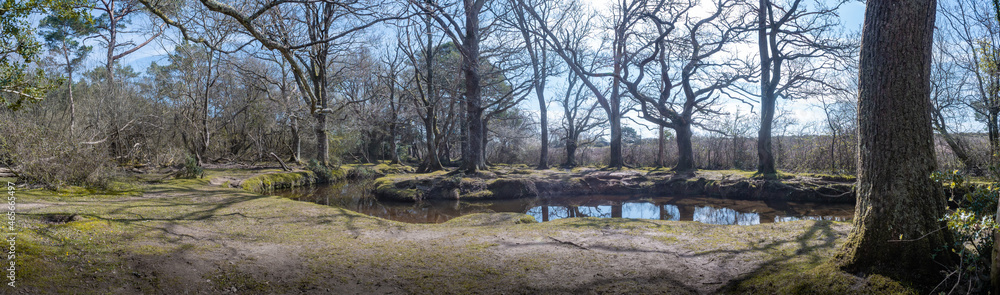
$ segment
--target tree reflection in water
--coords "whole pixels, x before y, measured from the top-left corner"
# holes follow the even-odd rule
[[[626,218],[683,221],[695,221],[712,224],[750,225],[754,224],[800,220],[849,220],[853,215],[853,204],[828,204],[750,201],[683,196],[617,195],[597,195],[469,202],[452,200],[427,201],[415,203],[378,201],[371,194],[371,182],[340,182],[328,185],[280,191],[275,194],[293,199],[343,208],[386,219],[414,223],[440,223],[462,215],[475,213],[508,212],[525,213],[542,222],[565,218],[586,217],[609,218]]]

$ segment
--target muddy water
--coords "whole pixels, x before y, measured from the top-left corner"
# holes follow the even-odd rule
[[[504,212],[526,213],[541,222],[572,217],[627,218],[693,221],[712,224],[728,224],[747,225],[808,219],[831,220],[849,220],[853,215],[853,206],[848,204],[828,204],[732,200],[700,197],[678,196],[631,195],[625,196],[593,195],[583,196],[484,201],[428,201],[417,203],[378,201],[371,194],[372,184],[368,182],[340,182],[333,184],[280,191],[274,194],[293,199],[344,208],[380,218],[412,223],[440,223],[459,216],[475,213]]]

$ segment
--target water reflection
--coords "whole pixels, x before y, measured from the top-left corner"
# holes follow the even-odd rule
[[[749,201],[691,197],[645,196],[638,195],[628,196],[586,196],[508,200],[499,200],[483,202],[449,201],[428,201],[416,203],[378,201],[370,193],[372,188],[370,182],[342,182],[329,185],[278,192],[280,196],[343,208],[382,218],[413,223],[440,223],[462,215],[475,213],[508,212],[526,213],[541,222],[575,217],[623,218],[695,221],[712,224],[726,224],[743,225],[800,220],[849,220],[853,215],[853,206],[848,204],[827,204]]]
[[[760,224],[760,217],[758,213],[743,213],[727,208],[697,207],[694,211],[693,220],[704,223],[713,224],[730,224],[747,225]]]

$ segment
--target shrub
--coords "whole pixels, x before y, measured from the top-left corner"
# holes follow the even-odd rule
[[[951,249],[961,258],[960,265],[954,266],[956,271],[963,273],[957,278],[964,278],[954,284],[968,284],[967,288],[977,290],[984,290],[989,282],[988,276],[990,272],[991,256],[995,241],[994,232],[999,228],[994,218],[997,208],[997,201],[1000,196],[1000,187],[994,182],[987,185],[972,185],[959,170],[945,172],[934,172],[931,177],[937,182],[942,184],[949,198],[949,202],[953,202],[958,208],[948,213],[941,220],[947,222],[947,228],[952,232],[954,239],[954,245],[945,245],[940,251]]]
[[[308,162],[305,169],[312,171],[316,176],[318,183],[326,183],[342,179],[346,176],[342,169],[335,167],[331,167],[324,165],[313,159]]]
[[[52,188],[58,188],[70,185],[78,185],[103,189],[107,188],[111,182],[120,177],[120,173],[114,169],[114,162],[100,144],[84,144],[74,142],[72,138],[48,128],[38,125],[33,122],[23,122],[15,123],[0,117],[0,133],[7,136],[0,136],[0,160],[6,166],[13,166],[18,173],[22,181],[46,186]]]
[[[204,177],[203,167],[201,167],[195,157],[189,155],[186,159],[182,170],[178,174],[177,178],[193,178]]]

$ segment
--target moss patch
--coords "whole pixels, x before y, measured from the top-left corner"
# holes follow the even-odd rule
[[[732,294],[920,294],[919,290],[911,288],[881,275],[875,274],[859,277],[839,270],[827,263],[814,264],[808,263],[792,263],[769,267],[753,274],[726,287],[725,293]]]
[[[479,213],[475,214],[469,214],[454,218],[444,224],[455,226],[486,226],[522,224],[536,223],[534,217],[526,214],[512,213]]]
[[[255,192],[269,192],[278,189],[309,185],[316,183],[317,179],[315,173],[308,171],[302,171],[298,172],[276,173],[263,174],[244,180],[241,186],[244,190]]]
[[[380,198],[388,200],[399,201],[418,201],[423,199],[423,192],[415,188],[410,188],[400,187],[408,185],[404,182],[400,182],[396,177],[383,177],[375,180],[373,193]]]

